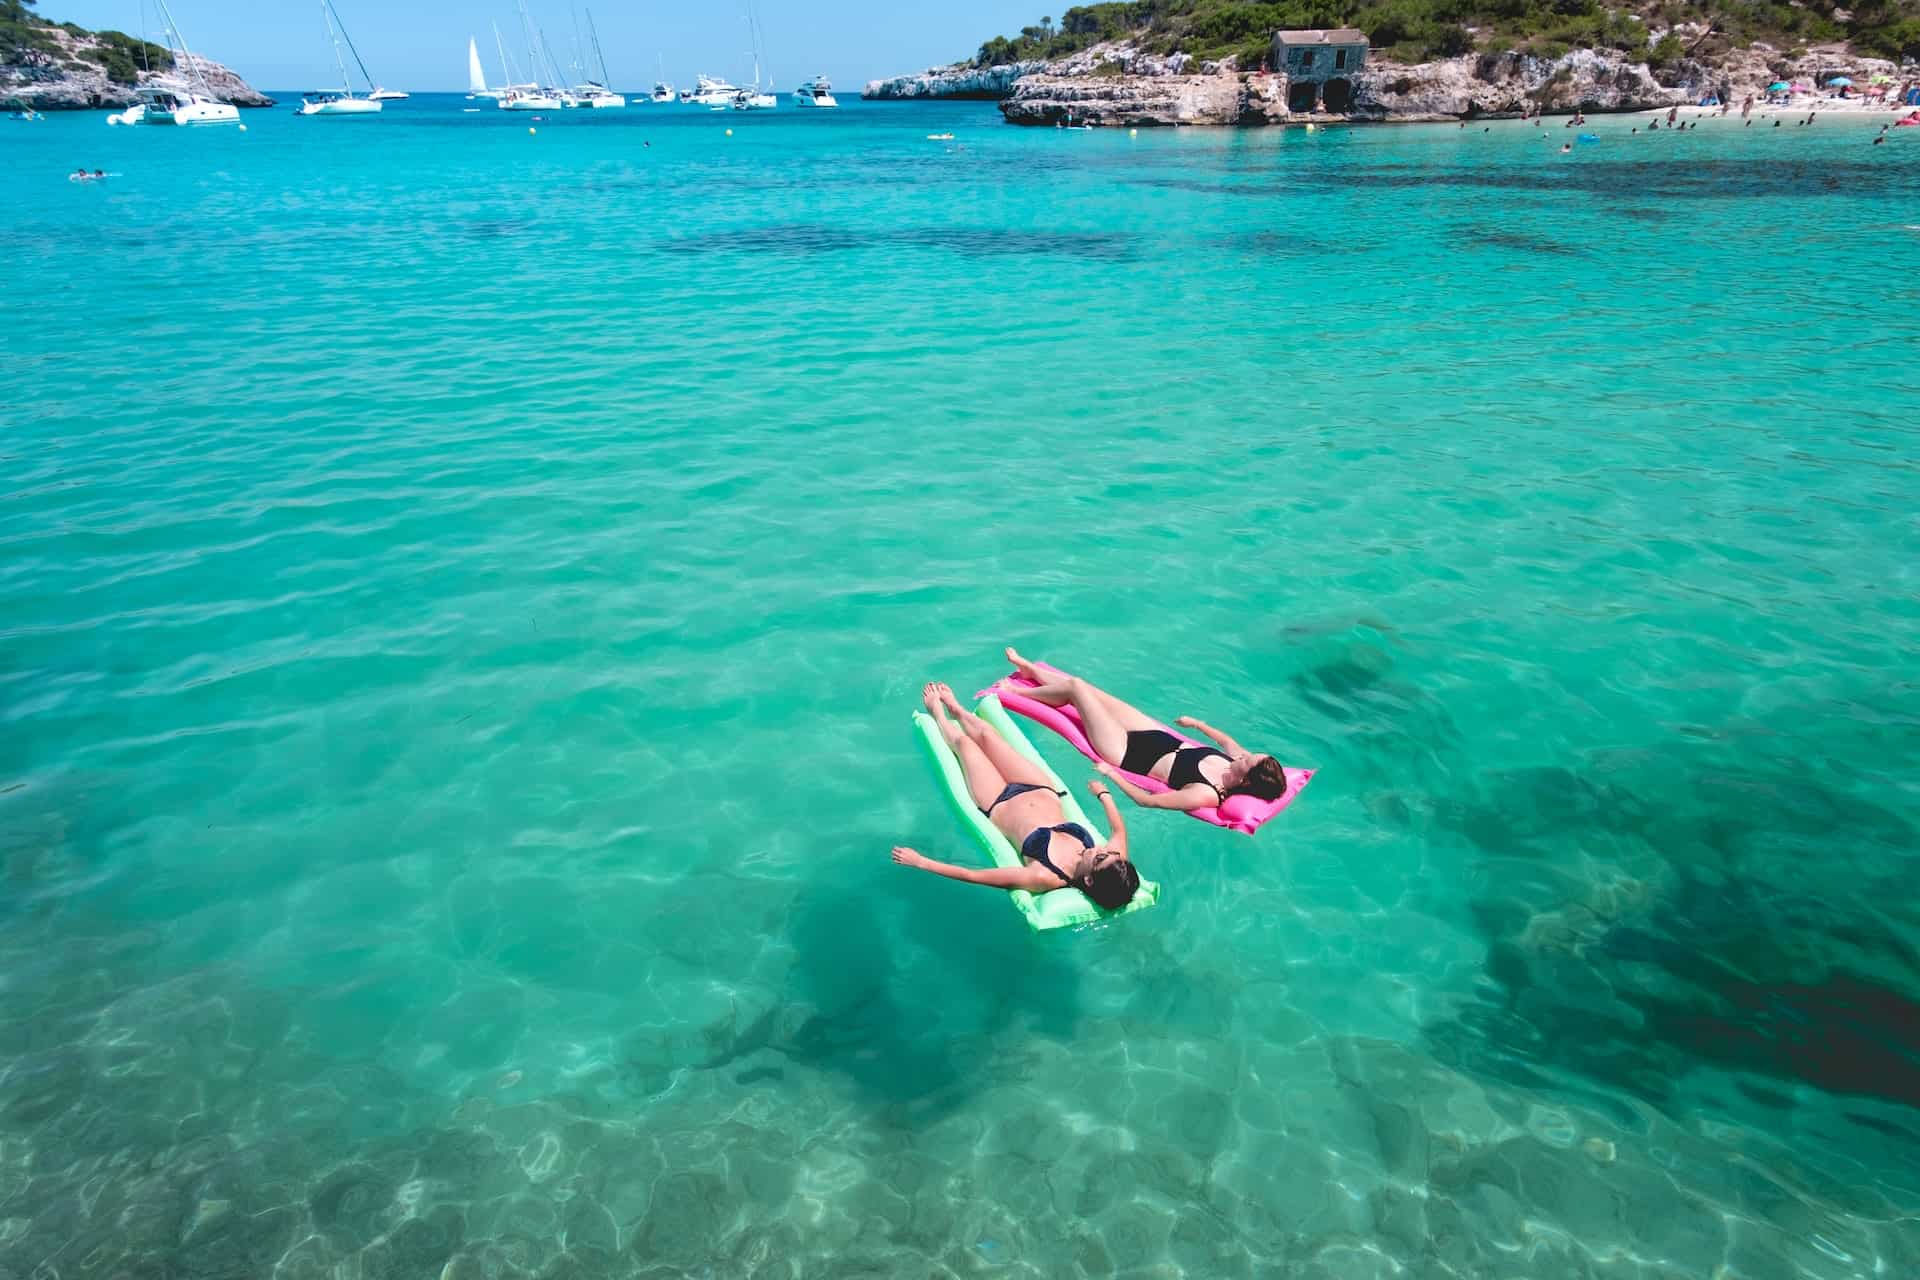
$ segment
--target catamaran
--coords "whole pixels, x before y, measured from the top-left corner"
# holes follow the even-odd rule
[[[190,126],[239,123],[238,108],[214,97],[198,60],[191,52],[164,0],[157,0],[165,23],[165,36],[177,70],[185,67],[185,78],[173,78],[137,89],[138,103],[108,117],[108,124],[133,124]]]
[[[344,63],[343,38],[347,50],[351,51],[370,93],[375,87],[373,82],[329,0],[320,0],[324,20],[333,45],[342,84],[342,92],[338,95],[330,93],[305,96],[296,113],[305,116],[365,116],[382,112],[383,103],[371,97],[355,97]]]
[[[794,105],[809,108],[836,108],[838,104],[832,93],[830,81],[824,76],[816,76],[798,86],[793,92]]]
[[[626,107],[626,97],[611,91],[607,86],[608,76],[604,57],[589,8],[586,12],[591,51],[598,64],[598,79],[589,79],[577,85],[563,98],[564,106],[597,109]]]

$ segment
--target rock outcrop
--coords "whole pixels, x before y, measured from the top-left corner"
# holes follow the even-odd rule
[[[1473,54],[1416,65],[1400,65],[1375,57],[1355,76],[1353,109],[1343,116],[1297,115],[1287,109],[1289,79],[1279,74],[1238,72],[1231,61],[1199,63],[1183,54],[1150,56],[1126,41],[1095,45],[1064,59],[980,68],[965,64],[868,84],[865,97],[887,99],[966,97],[999,99],[1006,120],[1021,125],[1091,124],[1104,126],[1255,125],[1330,119],[1412,122],[1578,111],[1598,113],[1654,109],[1697,100],[1711,91],[1734,103],[1778,78],[1809,80],[1844,66],[1864,84],[1872,74],[1896,74],[1892,63],[1849,55],[1843,48],[1822,48],[1790,59],[1761,43],[1706,60],[1685,58],[1655,74],[1646,63],[1614,50],[1578,49],[1553,59],[1517,52]],[[1707,32],[1683,27],[1674,32],[1690,40]]]
[[[1238,76],[1127,76],[1111,77],[1027,76],[1018,82],[1011,97],[1001,104],[1002,114],[1012,123],[1028,125],[1080,124],[1110,126],[1218,125],[1238,123],[1244,111],[1245,86]]]
[[[110,80],[105,68],[81,55],[100,43],[90,34],[70,32],[64,28],[45,27],[42,32],[60,45],[60,50],[33,54],[30,61],[0,64],[0,101],[18,100],[39,111],[51,111],[125,108],[137,102],[136,86]],[[270,107],[275,101],[254,89],[229,68],[197,56],[194,60],[215,97],[241,107]],[[182,85],[185,79],[178,70],[141,73],[140,85]]]

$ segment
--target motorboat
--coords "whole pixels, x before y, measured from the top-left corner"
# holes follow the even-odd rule
[[[792,95],[796,106],[811,108],[834,108],[839,105],[832,93],[830,81],[824,76],[817,76],[797,86]]]
[[[650,101],[657,104],[669,104],[676,101],[674,85],[663,80],[655,83],[651,92]]]
[[[698,75],[695,88],[681,91],[680,98],[682,102],[708,106],[727,107],[740,92],[740,88],[720,78]]]
[[[383,88],[376,88],[368,96],[370,100],[378,102],[405,100],[411,95],[406,91],[390,90]]]
[[[342,92],[305,95],[296,113],[303,116],[365,117],[381,113],[384,103],[377,98],[377,88],[351,41],[330,0],[320,0],[324,21],[333,45],[342,86]],[[346,52],[351,52],[369,92],[365,97],[355,95],[345,65]]]

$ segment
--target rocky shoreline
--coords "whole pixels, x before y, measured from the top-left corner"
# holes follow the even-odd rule
[[[1471,54],[1412,66],[1375,58],[1353,78],[1354,100],[1350,111],[1338,115],[1294,113],[1287,108],[1288,80],[1284,74],[1239,71],[1231,61],[1199,63],[1183,55],[1149,56],[1122,42],[1094,46],[1067,59],[979,68],[964,64],[868,83],[862,96],[879,100],[958,98],[997,99],[1008,122],[1036,127],[1071,123],[1107,126],[1261,126],[1313,121],[1434,122],[1552,113],[1641,111],[1697,102],[1710,93],[1736,103],[1778,79],[1808,79],[1843,64],[1863,85],[1871,74],[1897,75],[1894,64],[1829,46],[1790,58],[1761,43],[1711,63],[1686,59],[1656,75],[1647,63],[1613,50],[1577,49],[1553,59],[1517,52]]]
[[[137,87],[149,85],[181,87],[186,80],[178,70],[140,73],[137,86],[111,80],[104,67],[81,56],[101,43],[93,35],[71,33],[63,28],[47,27],[45,33],[62,44],[61,52],[37,55],[30,61],[0,64],[0,101],[19,101],[37,111],[118,110],[137,103]],[[226,66],[195,55],[194,59],[215,97],[241,108],[272,107],[276,101],[258,91]]]

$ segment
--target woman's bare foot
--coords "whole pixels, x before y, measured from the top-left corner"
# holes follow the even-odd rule
[[[1045,684],[1047,680],[1034,663],[1020,655],[1014,647],[1008,646],[1005,651],[1006,657],[1019,672],[1022,678],[1036,684]]]
[[[945,721],[941,692],[949,687],[939,682],[931,681],[923,686],[922,695],[924,708],[938,721]],[[950,698],[950,689],[947,694]]]
[[[940,683],[936,685],[937,693],[946,706],[959,718],[963,720],[972,715],[971,711],[960,703],[948,684]]]

